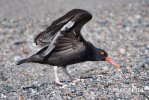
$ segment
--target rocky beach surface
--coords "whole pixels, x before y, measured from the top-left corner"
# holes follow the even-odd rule
[[[0,100],[148,100],[149,98],[149,0],[77,0],[16,0],[1,0],[0,3]],[[75,8],[85,9],[90,12],[93,16],[92,20],[83,27],[82,33],[85,39],[89,41],[98,47],[106,50],[113,59],[121,65],[121,69],[117,69],[108,63],[106,62],[87,62],[71,65],[68,66],[68,70],[71,75],[76,78],[80,78],[84,79],[74,84],[70,81],[62,71],[59,67],[59,76],[61,80],[67,85],[65,86],[59,86],[54,83],[54,78],[53,67],[49,65],[44,65],[32,63],[24,64],[17,66],[16,62],[21,59],[29,56],[37,52],[41,48],[35,45],[33,41],[34,37],[52,23],[56,19],[63,15],[67,12]]]

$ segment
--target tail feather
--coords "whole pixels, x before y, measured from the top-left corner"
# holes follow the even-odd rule
[[[31,62],[38,63],[43,61],[43,58],[39,57],[39,55],[34,55],[25,59],[23,59],[17,62],[17,65],[20,65],[24,63]]]
[[[28,62],[28,59],[23,59],[19,61],[18,60],[17,65],[20,65],[24,63]]]

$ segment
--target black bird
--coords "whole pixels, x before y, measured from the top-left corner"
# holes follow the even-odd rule
[[[48,27],[45,30],[38,34],[34,40],[34,41],[37,45],[44,46],[42,49],[35,54],[25,59],[21,60],[17,62],[17,65],[19,65],[23,63],[31,62],[43,64],[47,64],[55,66],[55,67],[54,68],[56,83],[58,84],[62,84],[59,80],[57,74],[57,68],[56,66],[61,67],[62,67],[64,71],[72,81],[73,79],[69,73],[68,72],[66,68],[67,65],[83,62],[88,61],[107,61],[117,67],[120,67],[120,65],[114,62],[108,55],[104,50],[97,48],[92,44],[84,39],[82,35],[81,34],[81,29],[84,25],[86,23],[90,20],[91,20],[92,16],[89,12],[81,9],[74,9],[70,11],[63,16],[56,20]]]

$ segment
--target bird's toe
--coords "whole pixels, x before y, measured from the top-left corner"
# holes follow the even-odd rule
[[[65,84],[59,81],[55,81],[56,84],[61,86],[65,85]]]
[[[76,78],[72,80],[72,84],[76,84],[76,83],[81,81],[82,83],[84,80],[85,79]]]

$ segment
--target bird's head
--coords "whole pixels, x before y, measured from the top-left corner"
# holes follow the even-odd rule
[[[119,68],[120,66],[121,65],[117,64],[114,60],[113,61],[111,57],[109,57],[107,52],[101,49],[97,48],[96,49],[96,60],[101,61],[106,61],[113,65],[114,65],[114,66]]]

